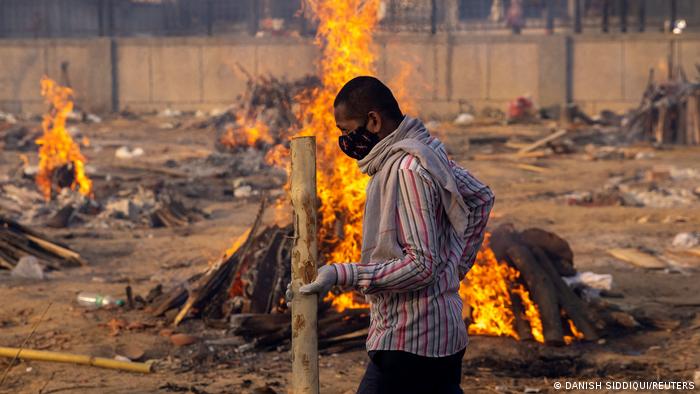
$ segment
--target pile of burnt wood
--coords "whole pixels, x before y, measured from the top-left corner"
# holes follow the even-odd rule
[[[57,241],[53,240],[45,235],[33,230],[7,218],[0,216],[0,268],[9,269],[13,269],[23,257],[28,256],[36,257],[42,264],[45,268],[55,270],[66,267],[72,267],[86,264],[79,254]]]
[[[251,127],[257,125],[264,125],[270,138],[264,143],[262,139],[254,143],[255,147],[262,148],[266,145],[275,145],[285,143],[289,138],[289,133],[301,128],[299,107],[309,101],[311,92],[321,84],[318,78],[313,76],[307,76],[293,81],[264,75],[254,77],[241,69],[242,73],[248,77],[246,88],[245,92],[237,98],[232,106],[222,113],[200,122],[194,126],[201,128],[214,128],[217,136],[215,146],[217,150],[224,152],[235,151],[249,147],[245,144],[237,144],[230,141],[237,133],[246,133],[245,127]],[[232,132],[234,136],[226,136]],[[247,138],[241,138],[244,142]]]
[[[152,310],[156,316],[166,316],[176,324],[187,318],[201,318],[213,326],[230,328],[232,334],[244,337],[260,348],[273,348],[287,344],[290,338],[290,320],[283,294],[290,277],[290,258],[293,242],[293,226],[260,228],[260,212],[246,239],[233,254],[224,257],[201,273],[155,300]],[[567,285],[561,277],[576,275],[573,265],[573,254],[567,242],[554,234],[540,229],[530,229],[519,233],[511,225],[503,225],[492,233],[490,244],[499,261],[505,261],[520,271],[520,279],[540,311],[545,342],[551,345],[563,345],[565,335],[573,335],[567,320],[572,321],[585,340],[596,340],[613,329],[630,328],[636,323],[632,316],[606,303],[589,303]],[[333,309],[328,301],[320,301],[319,318],[319,342],[321,347],[329,347],[336,351],[361,346],[366,336],[369,318],[367,309],[345,309],[342,313]],[[516,317],[516,329],[521,340],[533,340],[531,330],[520,303],[514,302],[513,312]],[[465,325],[471,321],[467,316]]]
[[[654,79],[653,70],[650,74],[648,85],[643,95],[640,106],[628,116],[622,130],[627,139],[633,141],[653,141],[659,143],[694,145],[700,144],[700,84],[689,82],[680,68],[673,79],[662,83],[657,83]]]

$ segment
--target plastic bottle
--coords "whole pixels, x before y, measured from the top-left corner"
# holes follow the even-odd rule
[[[80,292],[77,297],[77,301],[79,305],[86,307],[90,309],[97,309],[109,307],[119,307],[124,305],[125,303],[123,300],[114,298],[114,297],[107,295],[102,295],[97,293],[89,292]]]

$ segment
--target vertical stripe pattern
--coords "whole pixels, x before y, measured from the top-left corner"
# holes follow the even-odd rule
[[[483,240],[484,229],[494,200],[491,190],[454,162],[450,162],[460,193],[469,208],[468,226],[464,234],[458,234],[451,225],[444,209],[436,183],[415,157],[408,154],[400,161],[399,167],[396,220],[398,242],[404,253],[403,257],[380,262],[336,264],[339,285],[360,288],[370,304],[371,320],[367,345],[367,350],[399,350],[430,357],[443,357],[457,353],[467,345],[467,331],[461,316],[462,302],[458,292],[460,281],[470,269]],[[430,145],[445,154],[440,142],[433,138]],[[377,219],[364,217],[364,221]]]

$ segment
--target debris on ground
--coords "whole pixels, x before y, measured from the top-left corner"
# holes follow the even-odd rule
[[[36,257],[29,255],[21,257],[11,272],[11,276],[17,278],[32,279],[41,280],[45,279],[44,269],[43,268]]]
[[[658,143],[696,145],[700,144],[700,84],[687,81],[682,71],[676,72],[676,76],[670,80],[662,82],[655,81],[653,69],[649,74],[649,79],[640,106],[629,114],[624,121],[621,132],[628,141],[653,141]]]
[[[138,147],[132,149],[127,146],[122,146],[115,151],[115,157],[120,159],[124,159],[126,160],[131,159],[142,156],[144,154],[144,150],[142,148]]]

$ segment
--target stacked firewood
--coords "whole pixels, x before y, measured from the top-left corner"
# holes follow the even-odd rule
[[[171,314],[174,324],[178,324],[187,317],[198,317],[215,326],[227,325],[233,335],[244,337],[259,348],[268,349],[287,344],[291,336],[290,316],[283,296],[291,275],[291,253],[293,245],[293,225],[279,227],[275,225],[260,229],[264,206],[263,202],[257,217],[246,238],[231,255],[223,257],[204,272],[193,276],[186,282],[155,300],[151,310],[155,316],[168,315],[168,311],[177,310],[177,314]],[[348,310],[341,313],[334,311],[328,301],[321,301],[319,313],[319,346],[337,351],[363,346],[369,323],[369,313],[367,309]]]
[[[586,340],[597,340],[599,335],[594,324],[596,319],[585,304],[563,280],[561,276],[572,276],[576,274],[573,264],[573,252],[566,241],[554,234],[537,228],[528,229],[519,233],[510,223],[498,227],[491,235],[490,244],[498,261],[504,261],[517,269],[540,313],[545,344],[563,345],[566,326],[563,316],[569,317]],[[515,318],[515,327],[521,339],[532,339],[531,328],[525,317],[521,302],[514,302],[512,307]]]
[[[240,337],[262,349],[271,349],[288,344],[290,339],[290,318],[284,297],[284,291],[290,277],[290,259],[293,243],[293,226],[259,228],[264,204],[246,238],[231,255],[223,257],[204,272],[193,276],[185,283],[154,301],[152,309],[156,316],[168,316],[176,325],[186,318],[199,318],[216,327],[228,327],[231,334]],[[545,344],[558,346],[564,344],[567,336],[590,341],[596,340],[601,336],[633,328],[638,325],[633,316],[600,299],[585,301],[580,292],[569,287],[562,278],[576,275],[571,248],[565,240],[550,232],[536,228],[518,231],[511,225],[506,224],[495,229],[490,236],[490,246],[499,262],[505,262],[520,272],[516,282],[507,284],[513,288],[521,283],[528,292],[539,312]],[[333,308],[328,300],[321,300],[319,307],[319,345],[323,348],[339,351],[361,347],[366,336],[369,323],[369,311],[365,309],[346,309],[340,312]],[[522,341],[533,340],[532,328],[518,293],[512,292],[511,296],[515,330]],[[471,323],[468,315],[464,324]]]
[[[66,246],[46,236],[6,218],[0,216],[0,268],[13,269],[18,263],[22,257],[29,256],[33,256],[37,258],[49,269],[59,269],[63,267],[79,266],[86,264],[79,254]]]
[[[675,79],[661,83],[655,83],[652,71],[639,107],[630,114],[622,130],[629,141],[654,141],[658,143],[693,145],[700,145],[700,84],[688,82],[683,72],[679,71]]]
[[[260,76],[254,77],[245,71],[241,70],[248,78],[245,92],[239,97],[232,106],[222,113],[194,125],[199,128],[205,128],[214,127],[217,136],[215,148],[223,152],[234,151],[240,148],[246,148],[248,146],[226,143],[226,133],[246,133],[245,128],[257,125],[264,125],[268,130],[270,139],[267,143],[271,145],[281,144],[288,140],[289,133],[300,128],[299,106],[309,101],[310,93],[319,86],[319,81],[316,77],[310,76],[291,81],[270,76]]]

